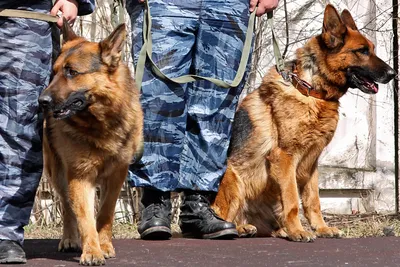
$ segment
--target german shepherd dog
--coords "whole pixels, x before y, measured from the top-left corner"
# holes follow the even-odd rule
[[[143,115],[139,100],[139,94],[128,67],[121,62],[121,54],[126,38],[125,24],[121,24],[105,39],[99,43],[91,42],[77,36],[69,26],[67,21],[63,21],[63,30],[64,42],[61,52],[54,65],[54,78],[48,87],[44,90],[39,98],[39,102],[45,113],[44,148],[44,174],[48,176],[59,195],[63,206],[63,235],[58,247],[59,251],[76,251],[82,249],[80,264],[87,265],[99,265],[105,263],[105,258],[115,257],[115,251],[112,242],[112,227],[116,202],[127,175],[129,165],[135,157],[140,157],[142,146]],[[95,220],[95,200],[96,186],[100,187],[100,200],[99,211]]]
[[[322,33],[312,38],[301,48],[296,51],[296,59],[286,64],[286,73],[290,79],[286,79],[273,68],[266,74],[260,87],[248,95],[239,106],[233,126],[233,134],[229,151],[228,166],[213,204],[215,211],[225,220],[235,222],[240,236],[274,236],[286,238],[293,241],[310,242],[317,237],[338,237],[341,233],[336,227],[327,227],[321,213],[318,184],[318,159],[322,151],[332,139],[338,123],[339,99],[351,88],[357,88],[368,94],[378,93],[378,85],[374,82],[387,83],[395,77],[395,71],[375,55],[373,44],[359,32],[349,11],[345,10],[340,15],[332,5],[327,5],[325,10]],[[299,195],[300,195],[305,216],[314,232],[305,231],[299,219]]]

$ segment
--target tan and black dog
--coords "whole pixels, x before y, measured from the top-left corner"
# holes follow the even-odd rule
[[[387,83],[396,75],[392,68],[376,56],[373,44],[359,32],[350,12],[345,9],[340,16],[332,5],[327,5],[325,10],[322,34],[312,38],[301,48],[296,51],[296,60],[286,63],[286,70],[290,80],[284,80],[274,67],[266,74],[260,87],[246,97],[240,105],[235,118],[226,174],[223,178],[213,207],[222,218],[236,223],[240,236],[275,236],[287,238],[294,241],[310,242],[317,237],[338,237],[339,229],[327,226],[321,214],[318,183],[318,159],[322,151],[329,143],[334,135],[338,121],[339,99],[351,88],[357,88],[368,94],[378,93],[378,85],[374,82]],[[315,232],[305,231],[299,219],[300,196],[305,216]]]
[[[139,157],[142,149],[142,141],[143,115],[139,100],[139,94],[129,69],[120,59],[126,36],[125,24],[118,26],[110,36],[99,43],[90,42],[76,35],[64,20],[63,36],[64,42],[61,53],[54,64],[54,78],[38,99],[45,113],[44,148],[44,175],[49,176],[61,199],[63,207],[63,235],[58,247],[60,251],[82,250],[80,265],[99,265],[105,263],[105,258],[115,257],[115,251],[112,242],[112,227],[116,202],[127,175],[129,165],[135,157]],[[96,187],[100,187],[100,204],[96,220],[95,213],[95,197]]]

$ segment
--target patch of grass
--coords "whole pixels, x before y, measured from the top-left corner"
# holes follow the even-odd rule
[[[62,227],[59,225],[55,225],[55,224],[43,226],[44,225],[29,224],[24,228],[25,232],[25,239],[60,239],[62,235]]]
[[[336,226],[341,230],[343,234],[343,238],[356,238],[369,237],[392,236],[400,236],[400,220],[399,216],[395,215],[364,214],[358,215],[336,215],[326,216],[325,219],[329,226]]]
[[[45,226],[30,224],[25,227],[25,239],[60,239],[62,235],[63,230],[61,225],[56,225],[54,224]],[[118,239],[139,239],[140,236],[137,230],[137,224],[119,223],[115,223],[113,227],[113,238]],[[174,237],[179,236],[180,232],[180,228],[179,228],[178,224],[172,224],[171,227]]]
[[[137,226],[136,224],[118,223],[113,225],[113,238],[118,239],[138,239],[141,237],[140,236],[137,230]]]
[[[400,217],[392,215],[364,214],[360,214],[358,215],[325,215],[325,220],[329,226],[334,226],[340,229],[343,234],[342,238],[356,238],[369,237],[392,236],[400,236]],[[60,239],[62,234],[62,225],[50,225],[44,226],[29,224],[25,229],[25,239]],[[137,239],[140,237],[137,229],[137,224],[119,223],[115,223],[113,229],[113,238],[118,239]],[[180,229],[178,224],[172,224],[171,226],[174,237],[180,237]],[[305,222],[303,225],[307,225]]]

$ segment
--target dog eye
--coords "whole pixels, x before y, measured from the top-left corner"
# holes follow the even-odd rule
[[[74,70],[73,69],[69,67],[65,67],[64,69],[65,75],[69,78],[75,77],[75,76],[79,74],[79,72]]]
[[[367,48],[362,48],[355,51],[365,55],[369,55],[369,49]]]

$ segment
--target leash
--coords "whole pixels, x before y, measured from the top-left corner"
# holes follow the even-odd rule
[[[273,51],[276,63],[276,67],[279,74],[286,80],[289,78],[286,71],[285,70],[285,63],[280,51],[277,39],[274,30],[273,17],[273,13],[272,11],[267,13],[267,21],[270,26],[271,30],[272,38]]]
[[[152,53],[151,22],[151,16],[148,1],[146,1],[145,19],[143,25],[143,38],[144,42],[141,50],[139,56],[136,74],[136,83],[140,89],[144,72],[144,67],[147,56],[151,64],[153,72],[161,79],[177,83],[186,83],[198,80],[207,80],[223,88],[229,88],[238,86],[243,78],[250,53],[255,23],[255,19],[256,9],[251,13],[248,24],[248,28],[240,62],[235,78],[230,84],[221,80],[209,77],[204,77],[196,75],[185,75],[174,78],[170,78],[161,71],[154,62],[151,57]],[[273,19],[273,12],[267,12],[267,20],[271,28],[273,49],[277,71],[282,76],[285,81],[291,81],[295,88],[301,93],[306,96],[310,96],[321,99],[324,99],[326,92],[316,90],[308,83],[298,77],[296,73],[285,70],[285,63],[282,57],[274,30]],[[14,17],[40,20],[55,23],[58,21],[58,17],[43,13],[25,10],[7,9],[0,9],[0,17]]]
[[[310,96],[319,99],[325,99],[327,92],[315,89],[312,85],[305,81],[299,78],[297,74],[296,64],[295,62],[292,71],[285,70],[285,62],[280,52],[278,42],[274,32],[273,17],[273,13],[268,11],[267,16],[267,20],[270,26],[272,35],[272,42],[274,55],[276,63],[276,67],[277,71],[282,77],[286,81],[290,81],[295,88],[302,94],[308,97]]]
[[[136,83],[140,90],[141,87],[146,59],[148,57],[153,73],[159,78],[163,80],[181,84],[191,82],[198,80],[206,80],[211,82],[222,88],[226,88],[237,87],[242,80],[245,72],[251,49],[253,33],[254,32],[256,8],[251,14],[249,18],[248,27],[240,61],[236,75],[232,83],[228,83],[219,79],[189,74],[174,78],[170,78],[159,69],[152,59],[152,39],[151,30],[152,24],[149,3],[145,0],[146,6],[143,25],[143,45],[139,54],[135,77]]]
[[[31,11],[24,10],[10,9],[0,9],[0,17],[12,17],[23,18],[40,20],[50,22],[56,23],[58,21],[58,17],[43,13]]]

